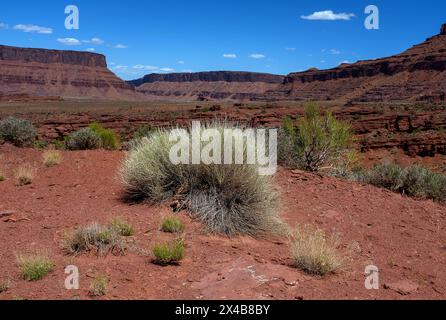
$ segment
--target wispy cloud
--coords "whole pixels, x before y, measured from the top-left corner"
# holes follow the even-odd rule
[[[178,62],[177,60],[177,63],[183,65],[181,64],[185,64],[185,62],[183,60],[179,60]]]
[[[288,47],[286,48],[285,49],[285,50],[290,51],[296,51],[296,48],[292,47]]]
[[[0,29],[7,29],[10,27],[8,25],[4,23],[0,23]]]
[[[53,29],[51,28],[44,27],[30,24],[19,24],[14,26],[14,29],[29,33],[47,34],[51,34],[53,33]]]
[[[95,51],[95,48],[87,48],[86,51],[93,52]]]
[[[227,59],[236,59],[237,57],[237,55],[235,54],[223,54],[223,57]]]
[[[128,46],[123,44],[118,44],[114,46],[114,48],[119,49],[124,49],[128,48]]]
[[[58,38],[57,41],[62,44],[65,45],[74,46],[81,45],[81,41],[77,40],[79,39],[71,38]]]
[[[113,67],[112,69],[121,72],[131,75],[142,74],[150,72],[151,73],[170,73],[175,71],[175,69],[174,68],[153,66],[149,65],[138,64],[131,67],[130,67],[126,65],[118,65]]]
[[[96,45],[101,45],[105,42],[101,39],[96,37],[94,38],[93,38],[89,40],[83,40],[82,42],[84,43]]]
[[[301,16],[302,19],[309,20],[324,20],[328,21],[343,20],[352,20],[350,19],[356,16],[352,13],[335,13],[331,10],[327,10],[323,11],[318,11],[306,16],[305,15]]]
[[[255,53],[253,55],[252,53],[249,57],[253,59],[263,59],[267,57],[263,54]]]
[[[331,48],[330,53],[334,55],[338,55],[341,54],[341,51],[340,51],[336,49],[332,49]]]

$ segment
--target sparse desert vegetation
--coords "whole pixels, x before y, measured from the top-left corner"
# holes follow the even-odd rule
[[[177,264],[184,258],[185,254],[185,245],[184,240],[180,239],[176,239],[168,242],[160,243],[155,244],[152,251],[155,258],[154,261],[156,264],[165,265],[173,264]]]
[[[113,130],[107,129],[106,129],[101,125],[97,123],[93,123],[89,125],[89,127],[94,133],[100,137],[101,143],[101,147],[107,150],[117,150],[119,149],[121,145],[120,140],[118,136]]]
[[[0,121],[0,141],[2,140],[13,144],[18,147],[28,147],[33,146],[37,136],[37,132],[34,126],[31,122],[27,120],[19,119],[13,117],[9,117]]]
[[[310,274],[322,276],[338,271],[343,266],[343,259],[337,249],[338,241],[335,235],[328,237],[326,235],[322,230],[307,225],[307,226],[296,228],[291,237],[291,252],[294,263],[297,268],[301,269]]]
[[[53,270],[54,266],[54,263],[46,251],[35,251],[35,252],[17,255],[17,264],[20,270],[21,274],[23,278],[28,281],[36,281],[40,280]]]
[[[98,276],[93,279],[93,280],[90,286],[89,293],[89,295],[96,297],[100,297],[106,295],[108,286],[108,278],[104,276]]]
[[[6,292],[9,289],[10,285],[10,280],[2,279],[0,279],[0,293]]]
[[[95,131],[90,128],[84,128],[75,132],[67,137],[66,144],[66,148],[69,150],[88,150],[99,149],[101,146],[101,138]]]
[[[62,159],[62,155],[60,151],[56,150],[50,150],[45,150],[42,155],[44,165],[47,167],[52,167],[61,163]]]
[[[15,170],[14,175],[15,173],[16,182],[18,186],[22,186],[31,184],[36,175],[37,170],[36,169],[36,168],[29,164],[23,164],[25,165],[21,165]]]
[[[121,218],[117,217],[113,218],[109,221],[109,228],[121,236],[128,237],[134,235],[135,231],[133,226],[129,223]]]
[[[175,216],[168,216],[164,218],[163,217],[161,224],[161,229],[163,232],[172,233],[179,233],[183,232],[185,228],[184,224],[181,220],[181,219]]]

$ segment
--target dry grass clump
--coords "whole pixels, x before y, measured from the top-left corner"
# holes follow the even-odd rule
[[[185,245],[183,239],[176,239],[166,243],[160,243],[156,244],[153,248],[153,254],[155,257],[154,263],[161,265],[166,265],[177,264],[184,258],[185,254]]]
[[[161,223],[161,231],[169,233],[179,233],[183,232],[185,228],[184,224],[178,217],[172,216],[168,216],[163,219]]]
[[[60,151],[56,150],[45,150],[42,155],[43,158],[43,162],[46,167],[51,167],[60,164],[62,159],[62,155]]]
[[[180,200],[182,207],[187,209],[204,223],[210,232],[225,234],[231,236],[240,234],[256,236],[279,232],[280,228],[280,221],[277,215],[278,196],[273,185],[271,177],[258,175],[259,165],[237,164],[222,165],[216,164],[203,164],[193,165],[185,164],[173,165],[169,158],[169,153],[174,142],[169,141],[169,131],[159,130],[137,143],[124,161],[121,171],[122,179],[126,189],[127,198],[135,200],[145,200],[152,203],[158,203],[174,198]],[[236,127],[223,123],[214,123],[205,127],[218,130],[223,137],[224,129],[232,129]],[[244,146],[246,156],[246,142]]]
[[[133,235],[134,235],[134,229],[132,225],[118,217],[115,217],[109,221],[109,228],[114,231],[118,234],[125,237],[129,237]]]
[[[35,281],[40,280],[54,269],[54,262],[50,258],[47,252],[43,251],[37,251],[29,254],[21,254],[17,255],[17,263],[20,269],[23,279],[30,281]]]
[[[8,280],[0,280],[0,293],[6,292],[9,289],[10,285],[10,281]]]
[[[106,277],[100,276],[95,278],[94,279],[91,284],[89,291],[89,295],[91,296],[100,297],[106,295],[108,284],[108,280]]]
[[[18,167],[15,172],[15,177],[17,181],[17,185],[22,186],[31,184],[36,174],[36,170],[33,166],[29,164],[25,164]]]
[[[334,273],[341,268],[343,261],[342,256],[337,252],[338,242],[336,235],[328,238],[322,230],[308,226],[303,227],[305,228],[297,228],[291,236],[291,253],[296,267],[312,275],[323,276],[327,274]]]
[[[69,254],[78,254],[84,251],[96,250],[99,255],[105,255],[116,250],[121,253],[125,250],[125,246],[117,231],[109,227],[102,226],[96,222],[86,226],[78,228],[74,231],[66,233],[63,238],[63,249]]]
[[[2,182],[6,180],[4,172],[2,167],[0,165],[0,182]]]

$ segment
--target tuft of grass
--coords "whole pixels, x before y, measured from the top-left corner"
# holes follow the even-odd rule
[[[134,229],[132,225],[118,217],[115,218],[111,219],[109,223],[109,228],[114,231],[118,234],[125,237],[129,237],[135,234]]]
[[[171,162],[169,156],[171,149],[176,144],[169,139],[170,131],[164,130],[158,130],[149,137],[141,140],[127,155],[120,172],[126,192],[127,200],[139,201],[143,200],[153,203],[160,203],[174,198],[181,200],[181,205],[204,223],[210,232],[225,234],[231,236],[241,234],[255,236],[261,236],[271,233],[277,233],[281,224],[277,214],[278,196],[271,176],[260,176],[258,164],[251,165],[246,163],[225,165],[213,164],[202,164],[194,165],[180,164],[176,165]],[[243,134],[241,128],[225,123],[215,122],[201,127],[217,130],[222,136],[224,142],[224,129],[241,129],[235,134],[238,139]],[[178,129],[178,134],[188,139],[188,131]],[[243,143],[244,153],[247,154],[247,144]]]
[[[4,173],[4,172],[1,166],[0,167],[0,182],[2,182],[6,180]]]
[[[185,253],[185,245],[183,240],[176,239],[170,242],[165,243],[161,243],[155,244],[152,251],[155,258],[154,263],[161,265],[178,264],[184,257]]]
[[[113,130],[107,129],[106,129],[101,125],[97,123],[93,123],[89,125],[89,127],[93,132],[99,136],[101,140],[101,144],[104,149],[111,150],[116,150],[120,149],[121,145],[120,140],[118,136]]]
[[[37,136],[37,132],[34,126],[31,122],[27,120],[19,119],[13,117],[9,117],[0,121],[0,139],[13,144],[18,147],[29,147],[33,146]]]
[[[94,278],[91,284],[89,291],[89,295],[97,297],[100,297],[106,295],[107,291],[108,284],[108,280],[107,277],[101,276]]]
[[[308,226],[303,227],[305,228],[297,228],[291,236],[291,253],[296,267],[312,275],[323,276],[327,274],[334,273],[342,267],[343,259],[337,250],[338,242],[335,236],[328,238],[322,230]]]
[[[5,291],[9,290],[10,286],[10,281],[8,280],[0,280],[0,293],[7,292]]]
[[[56,150],[45,150],[42,155],[43,158],[43,162],[46,167],[51,167],[60,164],[62,159],[62,155],[60,151]]]
[[[23,254],[17,255],[17,263],[20,269],[23,279],[30,281],[37,281],[43,278],[52,271],[54,267],[54,263],[46,252],[41,251],[37,251],[30,254]]]
[[[17,185],[22,186],[31,184],[36,174],[36,169],[32,166],[30,164],[26,164],[18,167],[15,172],[15,177],[17,181]]]
[[[183,232],[185,228],[184,224],[178,217],[172,216],[168,216],[163,219],[161,223],[161,229],[163,232],[172,233],[179,233]]]
[[[65,251],[69,254],[78,254],[84,251],[90,251],[95,249],[99,255],[105,255],[113,250],[117,250],[121,253],[124,251],[125,247],[117,231],[111,228],[103,226],[95,222],[87,226],[78,228],[74,231],[66,233],[63,237],[62,241],[62,245]]]

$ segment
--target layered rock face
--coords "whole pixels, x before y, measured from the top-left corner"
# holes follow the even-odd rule
[[[306,72],[294,73],[287,76],[280,90],[269,92],[268,96],[278,99],[293,100],[339,100],[349,102],[407,101],[446,101],[446,25],[442,25],[440,34],[428,39],[424,43],[417,45],[402,53],[391,57],[367,61],[362,61],[352,64],[344,64],[334,69],[324,70],[311,69]]]
[[[87,99],[134,100],[139,98],[133,87],[120,79],[107,68],[106,60],[103,55],[84,52],[21,48],[5,46],[0,46],[0,99],[7,100],[22,96],[29,100],[49,98],[49,99],[62,98]]]
[[[213,72],[185,73],[161,74],[151,74],[137,80],[128,82],[137,87],[137,91],[142,93],[147,97],[155,99],[180,100],[253,100],[262,99],[267,91],[272,90],[276,90],[283,82],[284,77],[279,75],[247,72],[217,71]]]

